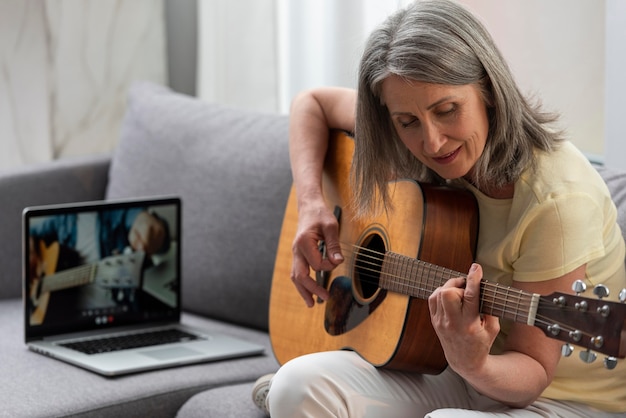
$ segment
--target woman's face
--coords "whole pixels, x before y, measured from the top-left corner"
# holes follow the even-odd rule
[[[486,106],[478,86],[473,84],[458,86],[432,84],[404,79],[394,75],[385,79],[382,85],[382,99],[387,107],[394,126],[399,137],[412,154],[428,167],[446,180],[468,176],[484,151],[489,125]]]

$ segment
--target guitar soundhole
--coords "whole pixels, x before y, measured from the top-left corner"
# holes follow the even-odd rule
[[[355,266],[354,279],[356,293],[364,300],[368,300],[376,294],[379,289],[379,282],[383,261],[383,257],[386,250],[384,241],[379,235],[373,234],[367,237],[360,246],[356,255]]]

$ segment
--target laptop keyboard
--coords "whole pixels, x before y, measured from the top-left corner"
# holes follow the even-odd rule
[[[176,329],[164,330],[146,332],[113,337],[109,337],[66,343],[60,344],[61,346],[81,352],[89,355],[94,354],[117,351],[126,349],[146,347],[151,346],[200,339],[197,335],[192,334]]]

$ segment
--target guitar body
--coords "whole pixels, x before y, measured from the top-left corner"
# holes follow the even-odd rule
[[[41,258],[40,263],[42,270],[36,279],[31,283],[30,292],[30,296],[35,308],[31,314],[30,321],[30,325],[39,325],[43,323],[49,302],[50,298],[50,292],[43,292],[39,294],[41,286],[41,281],[47,276],[53,275],[57,268],[57,264],[61,250],[59,242],[53,242],[47,247],[43,241],[39,243],[39,253]]]
[[[352,198],[349,182],[349,174],[354,148],[353,139],[342,133],[332,132],[324,168],[323,189],[329,207],[334,208],[340,224],[340,235],[345,261],[332,272],[310,273],[329,290],[331,296],[327,302],[319,300],[312,309],[307,307],[290,279],[293,240],[296,232],[298,217],[293,187],[288,201],[279,243],[271,291],[269,324],[272,346],[277,359],[282,364],[293,358],[309,353],[345,349],[354,350],[374,366],[433,374],[441,373],[447,365],[444,354],[431,323],[427,301],[379,288],[380,259],[372,261],[372,254],[381,255],[389,251],[426,261],[452,270],[467,272],[473,261],[478,227],[478,215],[476,202],[470,193],[460,190],[423,184],[410,180],[389,182],[392,209],[378,217],[366,220],[356,219],[349,206]]]

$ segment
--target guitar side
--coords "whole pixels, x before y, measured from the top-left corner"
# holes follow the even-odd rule
[[[278,247],[270,300],[270,335],[274,353],[281,364],[295,357],[314,352],[351,348],[375,366],[429,373],[439,373],[446,367],[444,355],[430,321],[427,301],[384,290],[362,278],[370,274],[362,266],[368,263],[362,249],[373,250],[380,254],[389,251],[420,258],[459,271],[467,271],[473,259],[477,228],[476,204],[473,198],[445,188],[425,187],[413,181],[407,180],[390,183],[394,211],[369,220],[356,220],[350,209],[351,194],[348,179],[354,145],[352,139],[341,133],[334,133],[330,140],[324,174],[324,192],[329,208],[340,208],[340,242],[357,245],[355,253],[344,248],[345,262],[326,275],[325,280],[332,297],[326,302],[318,301],[313,308],[306,307],[290,279],[292,256],[291,248],[297,225],[295,193],[291,190]]]

